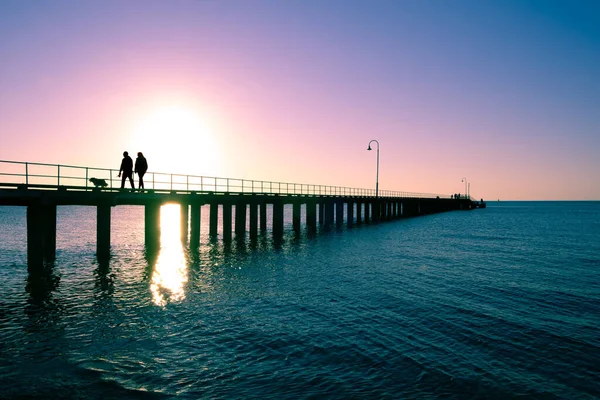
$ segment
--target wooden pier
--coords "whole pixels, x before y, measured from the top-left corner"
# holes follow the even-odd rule
[[[0,176],[18,176],[11,182],[0,183],[0,206],[27,206],[27,246],[28,268],[35,270],[41,268],[45,262],[54,260],[56,252],[56,207],[79,205],[97,207],[97,257],[102,261],[110,257],[111,229],[111,211],[113,207],[125,205],[144,206],[145,240],[148,248],[158,248],[160,237],[160,208],[163,204],[174,203],[181,205],[181,235],[193,250],[200,245],[201,209],[208,204],[209,212],[209,235],[216,238],[221,231],[223,241],[230,242],[234,238],[256,240],[260,232],[270,231],[274,240],[280,239],[285,233],[284,213],[286,208],[291,208],[291,229],[299,233],[304,228],[309,232],[316,232],[318,226],[327,229],[337,227],[376,223],[454,210],[470,210],[480,204],[467,198],[400,192],[382,191],[383,195],[377,196],[370,190],[313,185],[285,184],[259,181],[241,181],[241,186],[232,184],[227,179],[227,191],[210,191],[206,188],[219,188],[216,178],[201,177],[199,187],[190,186],[190,177],[186,177],[185,188],[173,187],[173,177],[167,182],[161,182],[169,187],[161,188],[153,178],[152,189],[142,192],[110,187],[101,190],[87,185],[67,185],[30,182],[32,178],[40,175],[18,174],[3,174],[0,169]],[[90,174],[86,167],[84,178],[71,176],[63,177],[63,182],[75,179],[86,179]],[[223,211],[219,220],[219,207]],[[300,218],[304,208],[304,220]],[[42,175],[45,180],[49,175]]]

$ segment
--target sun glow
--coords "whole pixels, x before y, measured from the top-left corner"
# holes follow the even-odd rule
[[[187,266],[180,237],[180,206],[176,204],[168,204],[161,207],[160,225],[161,229],[161,248],[155,265],[153,269],[150,286],[153,300],[156,305],[163,306],[170,302],[177,302],[185,299],[185,292],[184,285],[188,280],[187,273],[188,275]]]
[[[216,131],[209,118],[194,107],[175,105],[155,107],[143,112],[134,125],[130,143],[131,147],[130,153],[134,155],[140,150],[147,159],[149,164],[149,171],[154,172],[187,174],[192,175],[217,176],[220,170],[219,161],[219,148],[216,138]]]

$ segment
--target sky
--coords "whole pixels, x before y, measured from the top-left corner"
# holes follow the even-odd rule
[[[134,0],[122,1],[0,0],[0,160],[37,162],[118,169],[124,150],[134,156],[139,150],[148,158],[149,171],[374,189],[377,176],[377,153],[366,149],[371,140],[379,141],[379,189],[443,194],[464,193],[466,177],[472,196],[489,200],[600,200],[600,1],[493,0]]]

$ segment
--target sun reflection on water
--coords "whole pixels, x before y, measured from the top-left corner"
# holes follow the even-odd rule
[[[153,301],[156,305],[163,306],[170,302],[182,301],[185,297],[185,291],[184,286],[188,280],[188,271],[184,252],[180,237],[180,206],[177,204],[168,204],[161,207],[160,223],[161,233],[161,248],[155,265],[152,274],[150,288],[152,295]]]

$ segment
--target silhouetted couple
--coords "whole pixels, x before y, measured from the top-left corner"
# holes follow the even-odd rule
[[[132,189],[135,189],[134,185],[133,176],[133,172],[137,173],[139,178],[139,188],[140,190],[144,189],[143,177],[147,171],[148,167],[147,161],[141,152],[138,152],[135,164],[135,171],[133,161],[126,150],[123,154],[123,160],[122,160],[119,172],[118,177],[122,177],[121,189],[123,189],[125,184],[126,179],[129,179]]]

